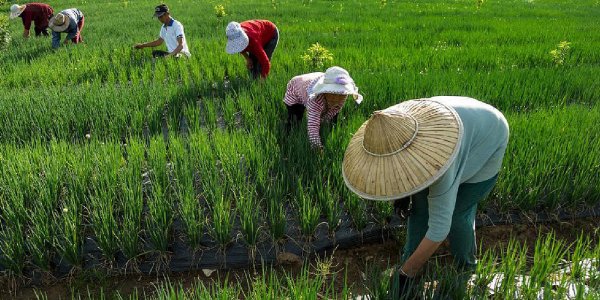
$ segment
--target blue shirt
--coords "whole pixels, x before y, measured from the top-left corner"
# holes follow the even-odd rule
[[[62,14],[66,15],[70,20],[67,29],[63,32],[67,33],[66,40],[73,39],[77,35],[78,31],[78,26],[79,22],[83,19],[83,14],[80,10],[73,8],[61,11],[61,15]],[[60,45],[61,33],[53,31],[52,34],[52,47],[57,49]]]
[[[492,178],[499,172],[507,145],[509,136],[509,126],[503,114],[490,105],[474,99],[465,97],[441,96],[429,98],[444,104],[454,109],[458,114],[463,126],[463,134],[458,154],[445,173],[429,187],[428,202],[428,210],[429,216],[426,237],[435,242],[441,242],[446,238],[450,230],[453,215],[457,199],[458,187],[463,183],[478,183]]]

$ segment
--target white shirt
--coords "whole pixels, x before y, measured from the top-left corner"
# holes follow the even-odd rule
[[[183,37],[183,49],[179,52],[189,57],[191,56],[185,37],[183,25],[178,21],[172,18],[169,24],[162,24],[160,32],[160,38],[162,38],[166,45],[169,53],[173,52],[178,46],[178,37]]]

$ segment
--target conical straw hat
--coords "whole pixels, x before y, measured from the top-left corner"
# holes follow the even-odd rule
[[[394,200],[406,197],[425,189],[442,176],[456,157],[460,147],[463,131],[463,125],[456,111],[444,104],[428,99],[406,101],[377,112],[357,130],[346,149],[342,167],[342,171],[345,183],[351,190],[362,198],[374,200]]]

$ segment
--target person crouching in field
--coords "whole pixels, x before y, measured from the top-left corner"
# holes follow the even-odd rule
[[[84,26],[84,16],[82,12],[75,8],[71,8],[62,11],[50,19],[49,23],[49,27],[52,31],[52,47],[55,49],[60,46],[61,33],[68,33],[63,44],[68,44],[70,40],[73,44],[77,44],[83,42],[82,34],[81,33]]]
[[[469,272],[473,272],[476,264],[475,218],[478,204],[490,193],[497,180],[509,139],[509,126],[503,114],[492,106],[472,98],[443,96],[406,101],[375,113],[356,132],[349,143],[343,160],[342,171],[345,184],[357,195],[366,199],[395,201],[396,210],[408,210],[407,238],[402,257],[403,264],[394,271],[398,289],[391,299],[407,298],[415,279],[424,265],[444,240],[449,239],[451,252],[458,267]]]
[[[348,95],[353,95],[356,102],[360,103],[363,97],[358,93],[358,89],[347,71],[341,67],[335,66],[327,69],[325,73],[317,72],[295,76],[289,81],[285,95],[283,100],[286,105],[288,112],[288,116],[286,124],[288,131],[294,123],[298,123],[302,120],[305,109],[307,112],[307,126],[309,139],[312,147],[322,151],[323,146],[320,137],[320,126],[322,121],[331,121],[335,123],[339,112],[342,108],[346,100]]]
[[[261,78],[265,79],[269,74],[271,67],[271,59],[279,40],[279,32],[275,24],[267,20],[249,20],[241,23],[231,22],[227,25],[226,30],[227,41],[226,50],[227,54],[233,54],[240,53],[246,60],[246,65],[253,79]]]
[[[185,36],[183,24],[171,17],[169,9],[166,5],[163,4],[156,7],[154,16],[163,24],[160,29],[159,38],[154,41],[146,43],[138,44],[133,47],[136,49],[142,49],[148,47],[156,47],[166,43],[167,49],[169,51],[155,50],[151,53],[154,58],[161,57],[179,57],[183,54],[187,57],[191,56]]]
[[[49,36],[48,29],[50,17],[51,19],[54,12],[52,7],[47,4],[41,3],[31,3],[22,5],[13,4],[10,9],[10,19],[14,19],[18,17],[22,18],[22,22],[24,27],[23,36],[25,38],[29,38],[32,21],[34,24],[34,31],[36,37],[43,35],[45,36]]]

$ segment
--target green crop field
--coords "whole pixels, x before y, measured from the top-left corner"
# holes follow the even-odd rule
[[[151,252],[161,259],[167,258],[174,241],[182,241],[194,251],[210,245],[226,250],[232,243],[242,243],[251,250],[268,240],[276,244],[288,239],[290,230],[309,242],[321,226],[333,235],[345,215],[358,233],[369,224],[385,225],[392,212],[392,205],[360,200],[345,187],[341,174],[341,160],[351,136],[373,111],[410,99],[442,95],[466,95],[494,105],[506,115],[511,128],[510,142],[497,186],[481,209],[554,212],[558,209],[575,212],[598,205],[600,198],[600,47],[600,0],[425,0],[395,1],[377,0],[167,1],[173,17],[183,23],[192,56],[188,59],[152,59],[150,50],[134,50],[134,44],[157,38],[161,24],[151,17],[157,1],[55,0],[50,3],[56,11],[76,6],[85,14],[84,44],[52,50],[50,38],[22,39],[20,19],[11,21],[8,27],[13,39],[0,54],[0,267],[3,276],[21,277],[32,270],[53,272],[58,262],[76,270],[85,263],[84,242],[93,238],[108,266],[120,256],[135,263]],[[321,128],[325,154],[319,155],[309,147],[305,123],[287,134],[283,126],[287,112],[282,101],[288,80],[299,74],[322,70],[335,64],[349,70],[365,99],[360,105],[347,101],[336,124]],[[242,56],[225,54],[225,27],[229,20],[270,19],[280,28],[280,38],[267,81],[250,81]],[[317,69],[301,57],[317,42],[331,52],[333,59]],[[0,11],[7,14],[10,2],[0,0]],[[215,5],[223,5],[226,15],[218,18]]]

